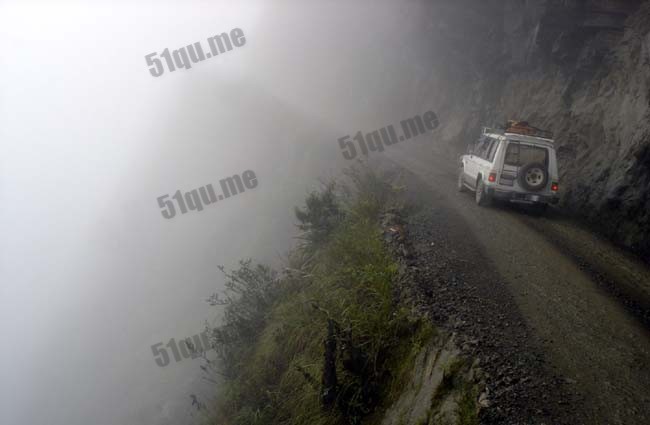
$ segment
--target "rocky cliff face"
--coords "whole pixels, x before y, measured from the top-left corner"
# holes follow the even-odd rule
[[[466,1],[440,1],[429,17],[433,50],[440,60],[422,91],[439,105],[442,141],[455,151],[459,151],[479,134],[481,126],[502,123],[507,119],[525,119],[535,125],[555,131],[561,174],[562,205],[566,210],[580,215],[618,242],[646,256],[650,255],[650,2],[603,0],[542,0]]]

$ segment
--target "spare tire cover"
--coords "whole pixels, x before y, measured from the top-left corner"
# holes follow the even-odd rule
[[[538,163],[530,163],[525,165],[520,169],[518,179],[520,184],[525,190],[534,191],[540,191],[546,187],[548,180],[548,173],[544,164]]]

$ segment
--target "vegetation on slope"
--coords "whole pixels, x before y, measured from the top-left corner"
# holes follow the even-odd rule
[[[375,422],[383,410],[399,393],[417,352],[432,336],[432,328],[409,315],[406,309],[398,304],[393,283],[399,269],[384,245],[379,219],[392,194],[390,186],[372,172],[350,172],[351,186],[328,185],[322,191],[309,194],[304,208],[295,209],[303,245],[289,256],[287,266],[281,276],[267,267],[243,260],[237,270],[227,273],[227,296],[214,295],[210,302],[227,306],[223,324],[211,333],[219,358],[219,371],[225,378],[224,388],[218,400],[218,416],[212,423],[239,425],[300,424],[329,424]]]

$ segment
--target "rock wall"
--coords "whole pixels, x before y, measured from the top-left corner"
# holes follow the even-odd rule
[[[650,2],[611,0],[518,0],[456,1],[440,0],[425,19],[430,21],[432,48],[435,59],[431,80],[423,83],[422,94],[438,102],[441,120],[441,142],[456,154],[478,135],[482,126],[503,123],[507,119],[525,119],[535,125],[555,131],[561,178],[562,205],[565,210],[581,216],[617,242],[650,258]]]

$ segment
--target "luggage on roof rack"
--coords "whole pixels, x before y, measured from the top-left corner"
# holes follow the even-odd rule
[[[553,133],[550,131],[540,129],[536,127],[532,126],[526,121],[521,121],[509,120],[505,127],[505,133],[517,134],[530,136],[543,138],[548,139],[553,139]]]

